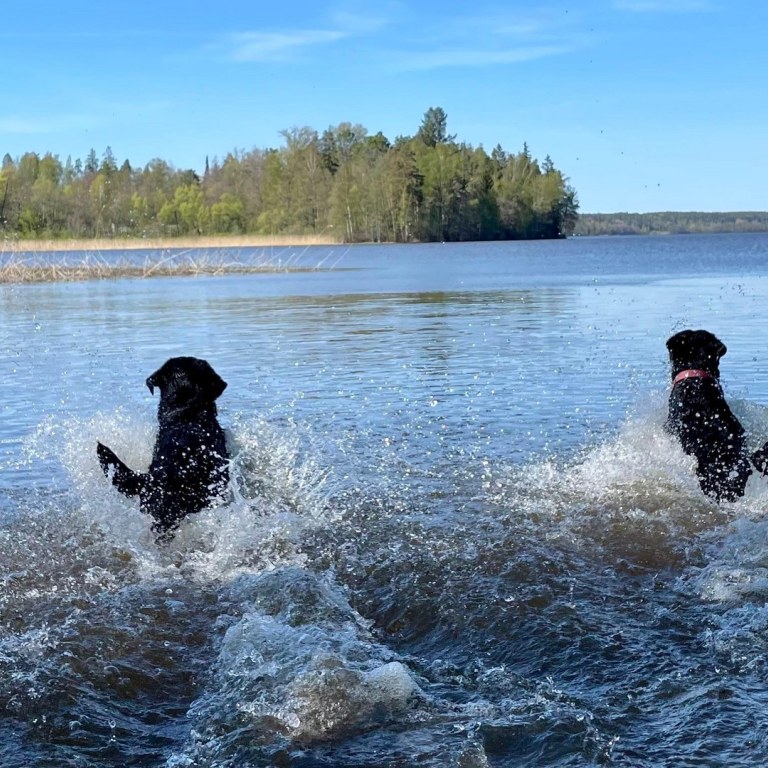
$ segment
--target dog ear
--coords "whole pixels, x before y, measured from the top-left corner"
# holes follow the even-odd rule
[[[147,378],[145,383],[149,389],[151,394],[154,394],[154,388],[158,387],[162,390],[166,383],[168,376],[169,368],[172,363],[172,359],[167,361],[158,369]]]
[[[163,369],[158,369],[146,379],[146,385],[150,391],[151,394],[154,394],[154,389],[156,386],[160,386],[161,370]]]
[[[227,383],[221,378],[207,361],[201,360],[200,370],[198,372],[200,375],[200,385],[202,393],[212,402],[216,400],[223,392],[227,388]]]
[[[725,344],[716,337],[714,335],[712,338],[712,346],[711,344],[712,355],[719,359],[726,354],[727,348]]]
[[[705,330],[695,331],[699,338],[699,343],[703,352],[705,352],[709,358],[717,361],[727,353],[727,346],[716,336],[710,332]]]
[[[679,355],[682,351],[691,346],[692,337],[694,332],[690,330],[685,330],[677,333],[670,337],[666,342],[666,346],[670,354],[675,356]]]

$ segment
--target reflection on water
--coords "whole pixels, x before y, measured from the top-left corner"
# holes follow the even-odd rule
[[[401,429],[421,413],[455,422],[462,419],[496,421],[500,430],[519,417],[520,403],[505,403],[495,394],[511,384],[508,376],[496,383],[511,361],[519,361],[529,370],[538,360],[530,355],[532,342],[549,337],[573,312],[573,292],[565,289],[382,293],[292,294],[274,297],[275,285],[283,276],[142,281],[20,287],[8,290],[2,309],[6,392],[4,426],[10,440],[21,438],[51,413],[84,415],[122,405],[141,408],[151,415],[150,397],[139,382],[165,358],[175,354],[195,354],[210,359],[230,383],[224,408],[280,412],[287,418],[311,418],[320,430],[329,419],[369,430]],[[44,379],[47,383],[31,401],[29,389]],[[513,377],[520,380],[524,372],[515,365]],[[302,413],[306,400],[314,403],[308,414]],[[458,407],[444,408],[449,400]]]
[[[739,270],[756,270],[767,258],[763,238],[746,236],[729,241],[731,250],[721,253],[722,238],[622,239],[568,241],[564,243],[350,248],[345,250],[343,271],[20,286],[4,286],[0,308],[3,383],[3,453],[6,462],[18,460],[19,441],[49,415],[85,415],[123,405],[151,416],[154,406],[140,382],[168,356],[187,353],[209,358],[230,382],[223,409],[274,414],[276,418],[308,419],[322,432],[342,424],[392,437],[417,421],[440,421],[450,437],[514,459],[549,450],[569,450],[589,433],[606,429],[644,392],[662,386],[666,375],[663,342],[672,331],[688,325],[710,327],[733,343],[723,371],[757,387],[759,397],[768,381],[763,370],[753,370],[760,339],[749,330],[764,296],[761,278],[752,277],[746,291]],[[719,265],[731,271],[713,278],[681,279],[683,257],[697,258],[696,274]],[[296,260],[309,264],[321,258],[322,249],[302,249]],[[56,472],[46,468],[42,482]]]
[[[240,768],[244,766],[431,766],[752,765],[768,760],[765,658],[768,481],[753,477],[744,500],[720,508],[701,495],[689,460],[663,429],[668,376],[664,340],[682,327],[709,327],[730,347],[721,365],[724,387],[753,444],[768,437],[768,364],[760,333],[768,294],[768,236],[711,237],[345,248],[338,269],[299,273],[0,287],[0,763],[9,768],[38,765]],[[206,357],[230,384],[218,403],[233,446],[233,502],[187,521],[171,547],[156,548],[146,519],[104,480],[92,449],[103,438],[138,466],[149,461],[157,407],[143,380],[167,358],[180,353]],[[306,248],[293,261],[317,266],[329,253]]]

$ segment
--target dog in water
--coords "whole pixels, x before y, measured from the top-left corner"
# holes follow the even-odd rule
[[[170,359],[145,381],[151,393],[159,389],[158,430],[151,463],[146,473],[135,472],[122,462],[112,450],[101,443],[97,443],[97,455],[102,469],[119,491],[128,496],[139,496],[141,510],[153,518],[153,529],[161,540],[168,539],[186,516],[201,511],[224,492],[229,480],[228,455],[224,433],[217,419],[216,400],[228,386],[207,361],[192,357],[177,357]]]
[[[680,441],[685,452],[695,457],[697,462],[696,473],[703,492],[718,501],[732,501],[743,496],[746,484],[752,472],[751,457],[762,472],[766,461],[762,457],[768,445],[749,458],[745,451],[745,431],[727,403],[719,381],[719,361],[728,349],[715,335],[705,330],[685,330],[671,336],[666,343],[671,364],[672,388],[669,399],[667,427]]]

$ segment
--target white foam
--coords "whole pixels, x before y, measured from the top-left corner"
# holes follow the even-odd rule
[[[721,537],[724,526],[737,519],[762,519],[768,506],[768,480],[754,473],[748,483],[744,497],[735,502],[719,504],[702,493],[695,472],[695,461],[665,429],[666,393],[659,393],[636,407],[616,430],[593,443],[575,457],[537,461],[525,466],[489,466],[484,485],[489,501],[517,528],[540,540],[560,539],[588,554],[614,561],[621,559],[651,567],[683,567],[691,552],[701,549],[700,537],[714,533]],[[763,443],[768,435],[768,409],[736,403],[735,408],[748,430],[748,451]]]
[[[409,700],[419,689],[408,670],[401,662],[393,661],[375,668],[364,674],[363,681],[364,687],[367,691],[367,700],[377,706],[381,706],[393,711],[405,708]]]
[[[232,457],[230,499],[185,519],[170,546],[158,547],[151,531],[151,519],[139,511],[138,499],[129,499],[117,492],[103,474],[96,455],[97,440],[109,445],[128,465],[140,472],[149,466],[156,430],[152,419],[141,419],[121,409],[109,414],[98,413],[87,419],[48,419],[27,439],[26,450],[29,462],[56,461],[68,477],[73,501],[69,523],[81,531],[96,526],[108,546],[126,551],[134,558],[141,573],[148,579],[182,566],[189,577],[206,579],[231,577],[243,570],[263,570],[302,562],[301,538],[313,526],[330,524],[334,517],[325,500],[331,470],[313,450],[307,431],[290,424],[278,429],[259,417],[238,418],[228,432]]]
[[[196,725],[186,754],[216,747],[199,743],[209,718],[238,720],[247,717],[256,740],[280,734],[296,741],[318,740],[384,718],[392,717],[408,708],[420,689],[403,661],[372,638],[367,623],[353,610],[330,575],[318,576],[301,569],[290,568],[241,579],[233,583],[230,595],[245,612],[240,616],[222,615],[221,624],[228,627],[222,639],[210,687],[191,709]]]

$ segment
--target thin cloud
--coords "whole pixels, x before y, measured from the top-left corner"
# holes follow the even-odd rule
[[[571,20],[565,20],[550,13],[539,12],[525,16],[505,14],[455,17],[432,29],[430,38],[421,38],[411,51],[400,51],[394,59],[393,65],[400,70],[423,70],[452,67],[486,67],[522,63],[570,53],[587,44],[583,34],[574,31]],[[484,41],[484,47],[477,47],[478,38]]]
[[[524,16],[506,14],[444,17],[438,23],[424,27],[418,17],[404,18],[395,16],[339,13],[332,16],[327,27],[286,30],[254,30],[232,34],[220,43],[229,59],[239,62],[285,63],[303,58],[314,49],[364,37],[374,38],[370,51],[376,51],[387,68],[402,72],[454,67],[485,67],[520,63],[566,54],[583,46],[585,41],[567,25],[571,23],[549,13],[540,12]],[[400,33],[378,36],[379,30],[399,25]],[[420,29],[418,40],[412,39],[413,29]],[[485,41],[485,48],[477,45],[478,38]]]
[[[327,44],[339,41],[347,37],[347,33],[337,30],[299,30],[291,32],[278,32],[274,33],[254,32],[239,33],[232,36],[232,49],[231,56],[235,61],[246,62],[263,62],[288,60],[301,50],[313,46]]]
[[[293,59],[303,51],[312,47],[328,45],[347,39],[368,35],[385,26],[388,22],[385,18],[344,13],[338,13],[333,17],[331,26],[324,29],[306,29],[275,31],[247,31],[231,35],[227,42],[232,60],[243,62],[283,62]]]

